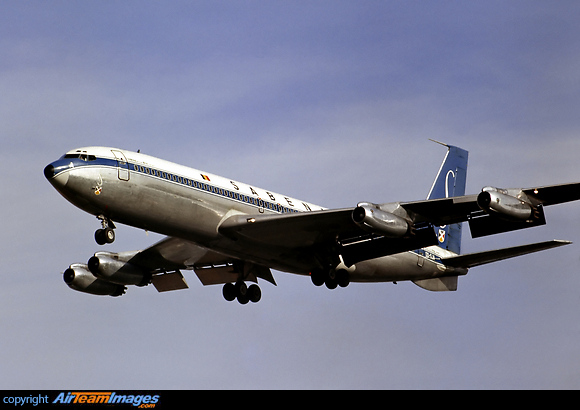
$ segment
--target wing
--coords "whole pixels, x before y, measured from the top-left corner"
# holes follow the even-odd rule
[[[179,271],[181,269],[193,269],[202,283],[206,285],[235,282],[242,277],[246,280],[256,282],[258,277],[276,284],[269,268],[226,256],[199,246],[192,242],[178,238],[168,237],[144,250],[133,254],[130,258],[125,258],[127,262],[153,274],[152,282],[159,292],[180,289],[188,287]]]
[[[275,215],[235,215],[225,220],[219,227],[219,232],[241,244],[250,252],[257,247],[272,255],[271,259],[280,263],[274,267],[278,269],[285,264],[297,270],[326,266],[340,262],[340,257],[349,266],[360,261],[438,244],[433,227],[468,221],[473,237],[477,237],[542,225],[546,223],[542,207],[580,199],[580,183],[524,189],[508,189],[484,188],[480,194],[411,202],[391,203],[378,205],[364,203],[355,208]],[[304,263],[299,269],[297,260]]]

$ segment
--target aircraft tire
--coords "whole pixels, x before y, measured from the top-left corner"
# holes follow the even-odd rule
[[[333,290],[334,288],[335,290],[338,285],[338,283],[336,279],[327,278],[325,282],[325,284],[327,288]]]
[[[235,284],[235,285],[237,297],[238,302],[241,304],[246,304],[248,303],[250,299],[248,293],[248,288],[244,281],[240,281]]]
[[[224,298],[228,301],[232,301],[237,298],[236,297],[236,289],[234,284],[230,283],[226,283],[223,287],[222,293],[223,293]]]
[[[318,287],[323,285],[325,282],[325,276],[324,272],[316,270],[316,271],[311,272],[311,279],[313,284]]]
[[[103,229],[98,229],[95,233],[95,241],[100,245],[110,244],[114,242],[115,238],[115,233],[113,229],[109,228],[105,228]]]
[[[115,233],[113,229],[109,228],[105,228],[103,231],[103,235],[106,243],[110,244],[114,242],[115,238]]]
[[[340,287],[347,287],[350,283],[350,277],[349,273],[345,270],[341,269],[337,271],[336,275],[336,279]]]
[[[240,304],[246,304],[251,301],[251,302],[256,303],[261,300],[261,290],[259,286],[254,284],[249,287],[243,282],[241,281],[235,284],[229,283],[224,284],[222,291],[224,298],[228,301],[232,301],[237,299]]]
[[[247,304],[250,300],[250,299],[247,294],[245,295],[238,295],[237,298],[238,302],[243,305]]]
[[[259,286],[254,284],[248,288],[248,290],[247,295],[252,303],[256,303],[260,301],[261,297],[261,290]]]
[[[103,229],[99,229],[95,231],[95,240],[98,245],[105,245],[106,243],[106,241],[104,231]]]

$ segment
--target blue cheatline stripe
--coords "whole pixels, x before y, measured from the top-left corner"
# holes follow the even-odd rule
[[[210,184],[209,185],[207,180],[200,181],[164,171],[154,168],[128,162],[127,169],[133,173],[158,179],[226,198],[249,205],[270,210],[281,213],[292,213],[301,211],[272,202],[240,193]],[[64,158],[54,163],[55,169],[55,176],[62,172],[66,172],[76,168],[85,167],[101,167],[118,168],[118,161],[114,159],[96,157],[96,159],[90,161],[86,161],[78,158]],[[73,167],[69,167],[72,162]]]

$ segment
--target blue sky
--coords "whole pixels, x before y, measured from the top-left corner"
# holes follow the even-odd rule
[[[577,157],[580,150],[580,28],[580,3],[569,1],[402,1],[5,1],[0,4],[0,180],[4,229],[1,241],[0,312],[0,389],[221,389],[225,388],[402,389],[543,389],[580,387],[579,262],[579,203],[547,208],[548,226],[473,241],[465,230],[462,250],[469,252],[560,238],[574,241],[575,245],[477,268],[460,279],[457,293],[430,293],[411,284],[357,284],[333,291],[313,287],[308,278],[274,272],[278,287],[264,283],[261,303],[247,306],[224,302],[220,287],[203,287],[192,272],[186,273],[190,290],[158,295],[154,288],[132,288],[122,298],[102,298],[70,291],[60,275],[72,262],[85,262],[98,248],[92,237],[99,221],[68,204],[43,178],[43,167],[73,147],[103,145],[136,150],[329,207],[354,206],[359,201],[390,202],[425,198],[446,150],[428,141],[429,137],[470,150],[467,193],[475,193],[484,186],[517,187],[580,181]],[[121,225],[111,251],[143,249],[161,237]]]

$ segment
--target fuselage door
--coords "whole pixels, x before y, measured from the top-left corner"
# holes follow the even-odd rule
[[[129,168],[127,160],[125,156],[121,151],[113,150],[111,151],[114,155],[117,162],[118,172],[118,178],[121,180],[128,181],[129,179]]]

